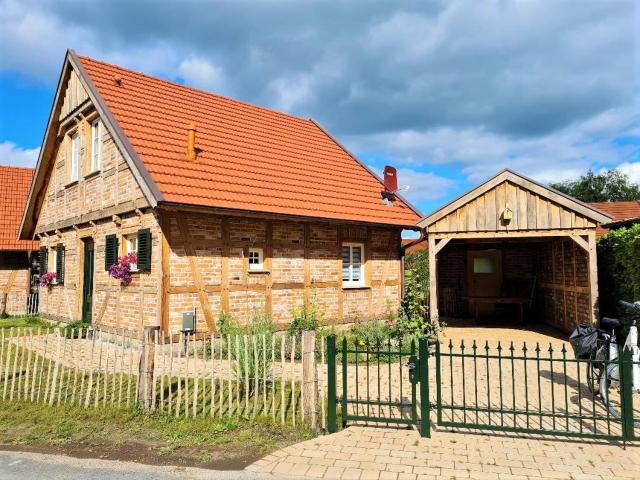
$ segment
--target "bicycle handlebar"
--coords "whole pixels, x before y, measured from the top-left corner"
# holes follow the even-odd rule
[[[632,303],[621,300],[619,300],[618,303],[623,306],[629,309],[634,310],[638,312],[640,312],[640,302],[638,302]]]

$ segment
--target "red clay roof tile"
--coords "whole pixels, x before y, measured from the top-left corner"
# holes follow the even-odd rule
[[[622,201],[620,202],[591,202],[589,205],[611,215],[613,218],[613,222],[640,217],[640,201]],[[607,232],[607,228],[598,226],[596,234],[601,235]]]
[[[34,169],[17,167],[4,166],[0,166],[0,250],[36,250],[39,246],[39,242],[35,241],[18,241],[17,236],[26,202],[29,192],[34,171]]]
[[[195,205],[291,215],[406,226],[413,226],[420,217],[411,207],[399,199],[390,207],[381,200],[382,183],[312,121],[270,110],[156,78],[84,57],[79,57],[83,67],[163,195],[165,201]],[[186,160],[187,126],[190,122],[197,124],[196,146],[200,151],[195,162]],[[119,87],[114,80],[115,75],[123,79]]]

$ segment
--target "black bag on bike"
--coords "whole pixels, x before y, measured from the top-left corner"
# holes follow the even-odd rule
[[[582,324],[574,330],[570,336],[569,341],[573,348],[576,358],[581,359],[589,359],[594,355],[598,347],[598,330],[594,327]]]

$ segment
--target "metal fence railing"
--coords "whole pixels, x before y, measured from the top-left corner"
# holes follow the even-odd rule
[[[630,368],[630,357],[621,351],[619,357],[612,360],[599,360],[577,359],[563,346],[555,349],[552,345],[528,347],[525,343],[516,348],[512,342],[504,348],[500,343],[492,348],[486,343],[482,345],[461,343],[455,348],[451,340],[446,347],[437,343],[435,351],[437,424],[446,427],[478,429],[490,431],[505,431],[564,436],[621,440],[633,438],[633,427],[630,431],[625,424],[625,418],[612,415],[611,405],[625,405],[624,388],[630,387],[630,382],[613,384],[611,372],[627,372]],[[597,361],[603,369],[608,399],[606,404],[598,393],[594,370]],[[625,413],[633,419],[634,411],[633,405],[627,402]]]

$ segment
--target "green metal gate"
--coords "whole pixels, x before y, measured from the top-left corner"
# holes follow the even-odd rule
[[[328,364],[328,430],[331,434],[337,430],[337,413],[339,404],[343,428],[350,421],[374,423],[378,424],[419,425],[417,392],[420,387],[420,398],[428,398],[428,347],[426,337],[419,340],[417,353],[415,339],[390,341],[374,344],[357,340],[350,344],[347,339],[343,339],[340,346],[336,345],[336,335],[330,335],[327,342]],[[430,402],[420,402],[420,418],[429,418],[428,410]],[[337,386],[337,367],[340,367],[341,390],[339,396]],[[421,429],[423,435],[428,436],[429,430],[428,420]]]
[[[560,347],[551,345],[527,347],[526,343],[516,348],[512,342],[505,347],[499,343],[495,346],[460,343],[456,348],[450,340],[447,345],[435,344],[435,369],[437,425],[452,429],[471,429],[612,440],[632,440],[634,436],[634,413],[632,393],[632,364],[630,352],[621,350],[615,360],[595,360],[575,359],[565,346]],[[611,389],[608,401],[622,413],[619,417],[612,415],[600,396],[593,393],[589,386],[589,372],[596,363],[604,365],[606,373],[613,365],[620,374],[619,388]]]

